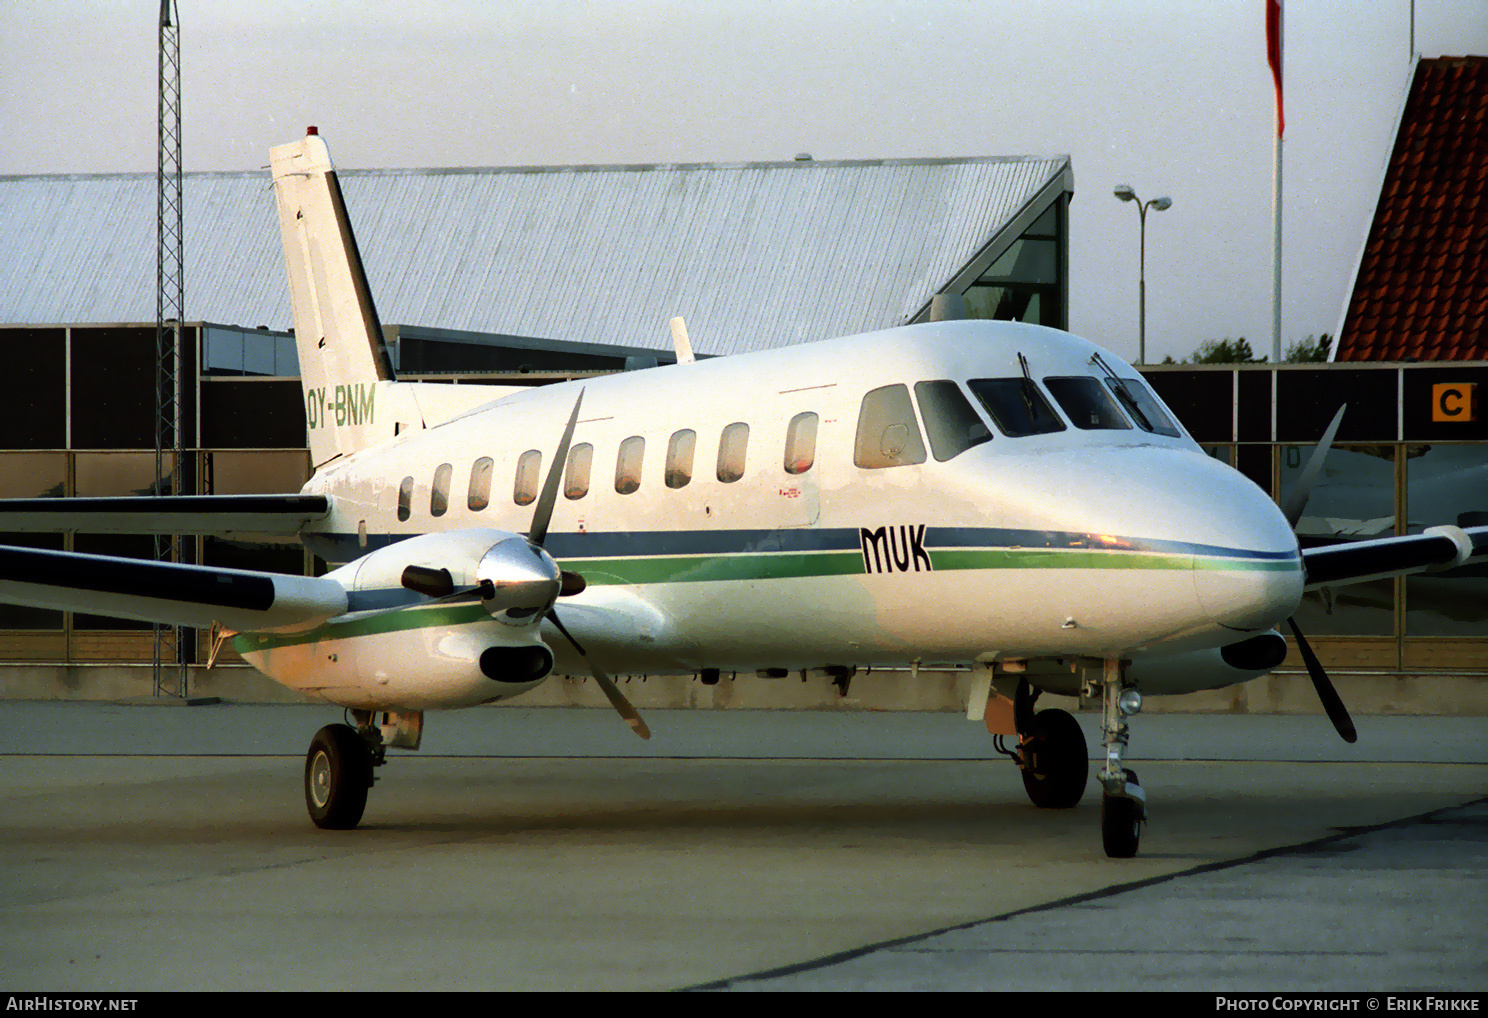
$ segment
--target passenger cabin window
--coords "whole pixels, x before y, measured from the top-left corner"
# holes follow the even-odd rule
[[[467,505],[471,511],[481,511],[488,507],[490,500],[491,481],[494,462],[491,457],[483,457],[476,460],[472,466],[469,482]]]
[[[879,468],[923,463],[927,457],[906,384],[896,384],[878,388],[867,393],[862,401],[855,442],[854,461],[858,467]]]
[[[593,446],[589,443],[583,443],[573,447],[570,453],[565,474],[565,497],[571,500],[578,500],[588,493],[593,454]]]
[[[1112,395],[1099,379],[1087,376],[1045,378],[1044,383],[1076,427],[1085,430],[1129,430],[1132,426],[1118,407]]]
[[[538,493],[542,455],[539,450],[528,450],[519,457],[516,470],[513,494],[515,504],[525,506],[535,501]]]
[[[414,479],[411,475],[403,479],[399,487],[397,511],[397,517],[399,521],[407,521],[410,517],[414,483]]]
[[[1021,437],[1036,434],[1063,431],[1066,426],[1058,417],[1035,383],[1025,377],[991,379],[975,379],[968,382],[968,387],[981,403],[999,429],[1008,437]]]
[[[436,468],[431,489],[430,508],[431,515],[437,517],[444,515],[448,508],[448,497],[452,475],[452,464],[444,463]]]
[[[808,471],[814,463],[814,458],[819,418],[815,412],[805,412],[794,416],[787,427],[784,468],[788,474],[797,475]]]
[[[1181,432],[1163,408],[1157,398],[1143,382],[1137,379],[1125,379],[1107,378],[1104,382],[1138,425],[1146,430],[1172,437],[1181,437]]]
[[[720,481],[727,483],[738,481],[744,474],[750,426],[741,422],[736,422],[725,427],[722,432],[717,463],[717,476]]]
[[[625,494],[634,493],[640,486],[642,462],[645,442],[642,436],[633,436],[624,440],[620,445],[616,463],[615,489],[618,493]]]
[[[972,447],[991,440],[991,433],[956,383],[950,380],[919,381],[914,387],[933,455],[937,461],[947,461]]]
[[[692,478],[693,464],[696,442],[696,431],[689,429],[683,429],[674,433],[669,442],[665,470],[665,483],[668,488],[679,489],[686,486]]]

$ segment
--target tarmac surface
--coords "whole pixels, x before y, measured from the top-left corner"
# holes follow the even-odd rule
[[[1128,762],[1140,772],[1152,815],[1137,859],[1108,860],[1101,851],[1097,786],[1073,810],[1038,810],[1027,802],[1016,769],[994,756],[986,732],[954,714],[756,711],[650,711],[648,744],[603,710],[504,707],[430,715],[421,752],[391,752],[357,831],[319,832],[306,819],[300,785],[304,751],[315,728],[341,719],[336,707],[155,705],[0,701],[0,984],[19,992],[82,990],[908,990],[1488,991],[1488,736],[1482,719],[1359,717],[1359,744],[1340,743],[1324,718],[1157,714],[1135,718]],[[1079,716],[1094,748],[1095,717]]]

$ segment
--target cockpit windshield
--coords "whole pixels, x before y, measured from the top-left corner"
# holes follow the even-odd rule
[[[1063,431],[1065,426],[1036,385],[1027,377],[1018,378],[972,379],[967,384],[999,429],[1010,438],[1036,434]]]
[[[1109,377],[1104,382],[1119,401],[1130,410],[1140,426],[1149,431],[1171,437],[1181,437],[1181,433],[1148,387],[1140,380]]]
[[[1084,430],[1129,430],[1132,426],[1118,407],[1114,398],[1097,378],[1089,376],[1046,377],[1045,384],[1075,426]]]

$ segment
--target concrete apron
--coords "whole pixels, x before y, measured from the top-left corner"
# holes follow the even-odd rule
[[[711,687],[689,676],[617,676],[627,696],[641,709],[712,708],[842,710],[964,711],[970,678],[967,672],[893,669],[858,673],[844,697],[828,679],[812,676],[806,682],[796,675],[780,679],[725,674]],[[1339,670],[1329,671],[1350,713],[1365,715],[1488,716],[1488,674],[1457,672],[1386,673]],[[154,696],[153,668],[149,664],[51,665],[0,665],[0,699],[32,700],[121,701]],[[1148,696],[1143,710],[1150,712],[1253,714],[1321,714],[1317,698],[1306,672],[1282,670],[1241,685],[1179,696]],[[188,696],[244,703],[306,703],[312,701],[275,683],[245,665],[220,665],[212,669],[190,668]],[[610,707],[593,681],[575,677],[556,677],[507,704],[526,707]],[[1071,698],[1049,698],[1069,707]]]

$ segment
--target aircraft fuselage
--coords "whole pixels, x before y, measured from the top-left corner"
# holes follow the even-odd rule
[[[1107,417],[1092,428],[1053,389],[1115,390],[1096,354],[1122,379],[1138,379],[1136,371],[1083,339],[1036,326],[963,320],[529,389],[322,467],[305,491],[330,495],[334,513],[302,536],[315,553],[355,571],[357,557],[413,537],[481,528],[520,534],[531,524],[533,496],[581,389],[582,408],[545,547],[564,569],[583,574],[589,589],[562,602],[566,618],[594,614],[584,642],[595,659],[616,673],[742,672],[1073,657],[1146,660],[1145,691],[1178,692],[1241,680],[1252,675],[1194,666],[1193,655],[1262,633],[1296,609],[1303,585],[1298,543],[1274,502],[1238,472],[1205,455],[1189,436],[1113,399],[1126,424]],[[399,628],[396,640],[356,631],[356,612],[339,622],[335,638],[364,644],[360,657],[391,675],[421,628],[425,654],[498,625],[487,616],[424,605],[430,625]],[[972,394],[980,379],[997,380],[1015,415],[1032,412],[1036,433],[1009,434],[986,399],[969,399],[988,438],[961,435],[978,424],[942,411],[948,384]],[[277,679],[300,670],[292,647],[323,661],[325,646],[304,637],[255,662]],[[379,588],[392,602],[410,597],[393,576],[357,575],[351,583],[371,605]],[[491,699],[488,682],[439,693],[440,706]],[[551,641],[559,670],[583,671],[577,656]],[[1029,402],[1019,355],[1026,361],[1039,406]],[[1155,668],[1158,658],[1190,655],[1179,669]]]

